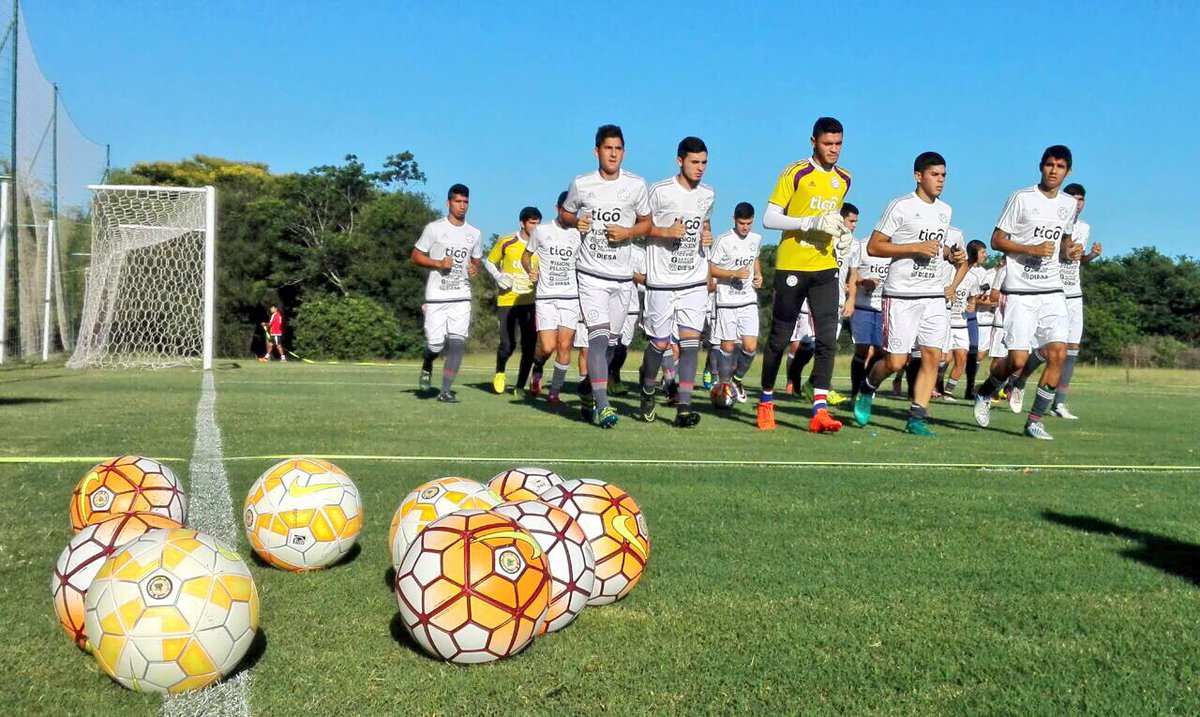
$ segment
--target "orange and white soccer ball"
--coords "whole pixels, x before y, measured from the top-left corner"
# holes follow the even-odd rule
[[[489,481],[488,487],[505,501],[538,500],[541,493],[553,486],[563,482],[562,477],[550,470],[538,467],[517,467],[498,474]]]
[[[106,559],[125,544],[155,529],[170,529],[183,527],[177,521],[154,513],[138,512],[117,515],[85,527],[76,534],[58,558],[51,581],[51,591],[55,613],[62,627],[81,649],[86,649],[86,633],[84,625],[85,595]]]
[[[501,498],[479,482],[459,477],[445,477],[426,482],[419,486],[407,495],[394,515],[389,532],[389,541],[393,566],[398,568],[408,547],[426,526],[439,518],[460,510],[475,509],[489,509],[501,503]]]
[[[259,595],[247,565],[239,555],[212,536],[190,529],[153,530],[123,546],[104,563],[86,595],[85,627],[91,649],[100,667],[121,685],[142,692],[176,693],[208,686],[230,673],[247,653],[258,629]]]
[[[563,510],[578,522],[587,536],[595,556],[596,583],[589,605],[598,605],[611,603],[624,597],[635,587],[642,575],[650,553],[650,541],[646,520],[636,502],[624,491],[613,484],[595,479],[574,479],[553,487],[542,495],[542,500]]]
[[[595,582],[595,557],[587,536],[577,522],[564,511],[539,500],[525,500],[500,504],[494,511],[513,519],[536,539],[544,552],[549,565],[552,582],[551,597],[543,632],[558,631],[572,622],[591,597]]]
[[[407,550],[397,571],[395,587],[403,623],[414,640],[431,655],[447,661],[464,664],[486,662],[508,657],[526,647],[540,630],[550,602],[551,582],[548,562],[537,540],[512,519],[491,511],[466,509],[443,517],[429,524]]]
[[[150,458],[128,455],[94,466],[78,483],[72,495],[70,509],[72,527],[77,532],[86,526],[122,513],[137,512],[153,512],[167,517],[186,525],[187,511],[187,498],[173,471],[164,464]]]
[[[346,555],[357,541],[363,522],[363,509],[358,489],[346,473],[333,463],[317,458],[294,458],[280,462],[263,473],[251,488],[244,503],[243,518],[247,538],[257,554],[272,565],[291,571],[304,571],[327,567]]]

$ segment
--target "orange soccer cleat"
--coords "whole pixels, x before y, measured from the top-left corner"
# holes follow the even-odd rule
[[[771,401],[760,401],[757,408],[757,427],[761,430],[774,430],[776,426],[774,415],[774,403]]]
[[[816,433],[837,433],[842,427],[842,423],[831,416],[827,409],[819,409],[811,419],[809,427],[811,432]]]

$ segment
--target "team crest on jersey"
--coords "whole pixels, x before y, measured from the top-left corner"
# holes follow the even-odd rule
[[[798,277],[794,275],[789,275],[786,279],[787,286],[791,287],[795,287],[798,283]]]
[[[841,185],[840,181],[837,177],[831,178],[831,185],[834,189],[838,189]]]
[[[627,201],[630,197],[629,191],[626,189],[621,189],[618,193],[618,198],[623,201]]]
[[[1059,218],[1065,220],[1068,216],[1068,210],[1064,207],[1060,207],[1057,212]]]
[[[945,214],[943,213],[939,213],[938,218],[940,222],[947,222],[948,220]]]
[[[712,199],[708,197],[701,197],[697,202],[697,206],[700,211],[703,212],[707,211],[712,201]]]

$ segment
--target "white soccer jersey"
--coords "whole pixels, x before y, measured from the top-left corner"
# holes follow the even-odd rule
[[[631,246],[631,268],[633,274],[645,275],[647,270],[647,253],[645,248],[637,244]],[[628,307],[629,313],[639,313],[641,309],[641,296],[645,294],[646,289],[644,284],[640,283],[636,285],[637,291],[630,291],[630,301]]]
[[[707,263],[704,249],[700,248],[701,233],[705,222],[710,220],[716,193],[709,185],[701,183],[694,189],[685,188],[675,176],[654,184],[650,189],[649,198],[653,222],[658,228],[667,228],[679,221],[683,223],[686,233],[682,240],[647,239],[647,287],[651,289],[666,289],[687,288],[705,284],[707,280]]]
[[[578,292],[575,267],[576,257],[580,242],[580,235],[576,229],[563,227],[555,220],[550,222],[538,225],[527,243],[526,249],[537,259],[539,275],[536,290],[536,299],[567,298],[578,298]]]
[[[890,237],[894,245],[914,244],[930,240],[936,240],[941,248],[936,256],[928,259],[893,258],[883,289],[884,296],[903,298],[927,298],[944,296],[945,281],[943,272],[946,262],[942,253],[949,244],[952,208],[938,198],[929,204],[917,196],[916,191],[891,200],[874,230]]]
[[[591,225],[588,231],[582,234],[576,261],[577,271],[600,278],[623,281],[630,279],[630,242],[610,243],[605,233],[605,226],[611,224],[629,228],[635,224],[638,216],[650,215],[649,193],[645,180],[622,169],[616,179],[609,181],[603,179],[598,171],[580,175],[571,182],[564,204],[565,209],[580,216],[590,215]]]
[[[425,303],[434,303],[469,300],[472,296],[467,268],[470,259],[482,259],[481,231],[465,222],[462,226],[454,226],[447,218],[443,217],[426,225],[416,243],[415,248],[425,253],[433,260],[440,260],[448,255],[453,257],[453,267],[448,270],[430,270],[426,284]]]
[[[969,299],[979,293],[979,275],[972,271],[968,271],[959,284],[950,303],[950,327],[955,328],[967,328],[966,312]],[[951,284],[956,273],[952,265],[947,264],[949,278],[946,285]]]
[[[1009,269],[1006,274],[1003,292],[1011,294],[1030,294],[1058,292],[1063,290],[1059,256],[1062,238],[1071,235],[1076,203],[1074,198],[1060,191],[1053,199],[1043,194],[1036,185],[1013,192],[996,224],[997,228],[1007,233],[1012,241],[1027,246],[1039,245],[1049,241],[1054,243],[1053,253],[1048,258],[1013,254],[1008,255]]]
[[[879,285],[871,289],[859,285],[856,290],[856,307],[878,311],[882,311],[882,289],[891,265],[891,260],[887,258],[875,257],[868,254],[866,247],[868,242],[864,240],[855,243],[852,247],[850,257],[850,263],[857,271],[859,280],[872,279],[878,281]]]
[[[751,231],[744,239],[732,230],[728,230],[714,240],[709,261],[716,268],[730,270],[751,269],[748,279],[716,279],[716,306],[720,308],[729,308],[757,304],[757,293],[753,286],[755,261],[759,258],[762,236]]]
[[[1080,270],[1080,260],[1061,262],[1061,274],[1064,291],[1067,298],[1082,297]],[[1075,220],[1072,236],[1073,241],[1082,245],[1086,252],[1090,234],[1090,225],[1081,220]]]

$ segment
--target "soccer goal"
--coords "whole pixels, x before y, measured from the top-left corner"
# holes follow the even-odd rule
[[[93,190],[91,266],[87,269],[83,313],[75,351],[67,365],[71,367],[156,368],[199,364],[205,369],[211,369],[214,349],[215,188],[199,188],[97,185],[88,187]]]

